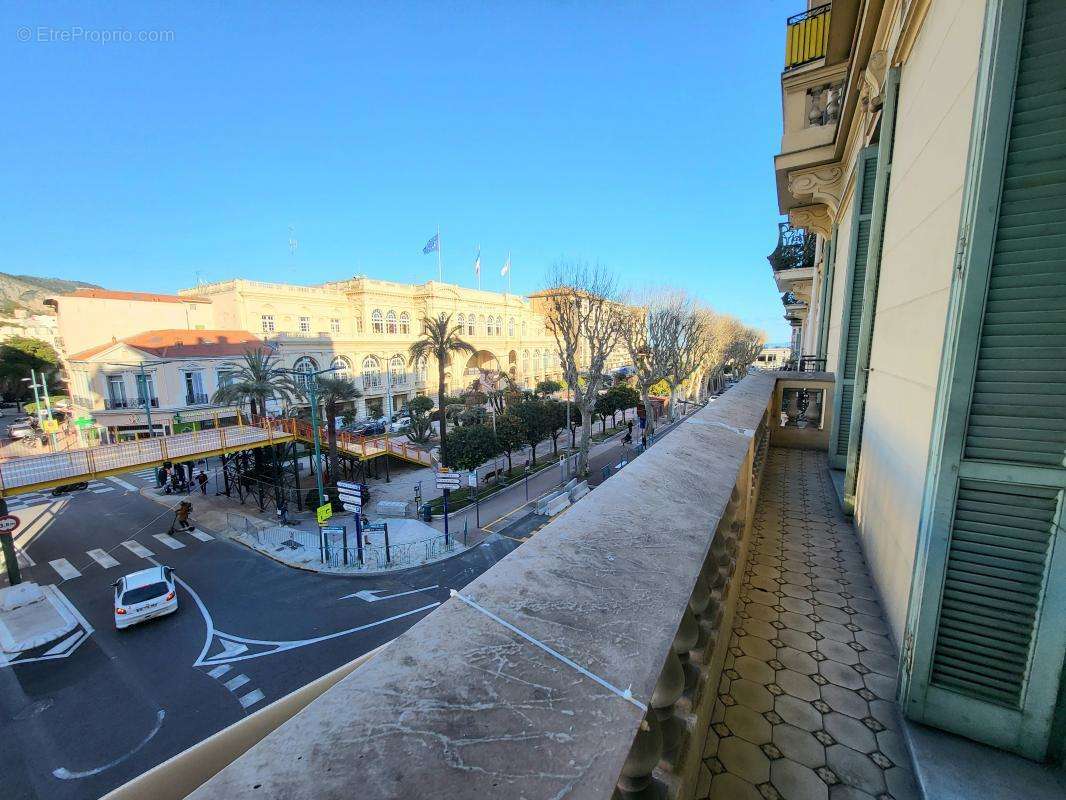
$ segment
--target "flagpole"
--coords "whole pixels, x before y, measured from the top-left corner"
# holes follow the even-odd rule
[[[481,289],[481,274],[480,251],[480,246],[478,246],[477,263],[477,287],[480,292]]]
[[[439,282],[443,283],[442,259],[441,250],[440,229],[438,223],[437,230],[437,236],[438,274]]]
[[[507,261],[508,268],[507,273],[507,294],[511,294],[511,253],[509,250]]]

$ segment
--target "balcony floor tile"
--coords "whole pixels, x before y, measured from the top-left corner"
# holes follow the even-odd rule
[[[711,724],[713,745],[705,751],[719,772],[712,781],[701,780],[696,797],[717,800],[757,796],[807,800],[821,798],[914,797],[912,765],[898,735],[898,710],[893,699],[897,661],[854,529],[841,512],[823,454],[814,451],[773,448],[763,482],[737,620],[737,645],[742,652],[735,662],[740,679],[730,682],[731,708],[717,703]]]

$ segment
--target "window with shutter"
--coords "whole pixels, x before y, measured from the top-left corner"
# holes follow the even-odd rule
[[[858,353],[860,321],[862,312],[871,223],[874,203],[875,178],[877,167],[877,147],[867,147],[859,156],[853,207],[854,216],[841,323],[841,337],[837,367],[838,389],[835,400],[836,406],[831,434],[830,464],[838,468],[845,468],[850,437],[856,368]]]
[[[1063,493],[1066,476],[1066,169],[1066,37],[1049,35],[1066,24],[1066,5],[1048,0],[1002,3],[992,17],[984,86],[977,95],[987,129],[975,135],[964,227],[970,239],[956,289],[954,331],[945,351],[937,435],[942,449],[930,458],[933,469],[920,545],[909,632],[912,650],[910,668],[905,674],[905,710],[913,718],[1040,760],[1048,753],[1066,651],[1066,545],[1063,541]]]

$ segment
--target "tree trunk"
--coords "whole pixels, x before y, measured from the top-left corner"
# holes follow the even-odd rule
[[[444,462],[445,451],[446,445],[446,433],[447,423],[444,405],[445,393],[445,381],[444,362],[438,357],[438,405],[440,448],[440,458],[442,465]]]
[[[536,447],[537,445],[534,441],[531,445],[531,454],[530,467],[533,467],[536,463]]]
[[[338,456],[336,426],[336,406],[333,402],[326,405],[326,416],[328,449],[329,481],[335,485],[337,481],[339,462]]]
[[[650,437],[654,432],[654,413],[652,404],[650,398],[650,387],[646,386],[641,386],[641,399],[645,409],[645,431]]]
[[[592,421],[592,411],[582,406],[581,410],[581,427],[582,435],[579,453],[578,474],[584,476],[588,473],[588,468],[589,452],[591,441]]]
[[[506,454],[508,466],[508,474],[509,476],[513,469],[512,462],[512,451],[507,449]]]

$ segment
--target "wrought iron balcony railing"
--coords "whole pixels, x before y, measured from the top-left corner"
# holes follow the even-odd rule
[[[808,233],[800,228],[794,228],[787,222],[778,224],[779,232],[777,247],[767,258],[774,272],[806,268],[813,268],[815,259],[815,236]]]
[[[157,408],[159,405],[159,398],[154,396],[148,399],[148,405],[152,408]],[[146,404],[144,396],[138,396],[135,407],[139,408],[143,408]],[[130,407],[134,407],[131,403]]]
[[[192,406],[193,405],[204,405],[208,404],[209,400],[208,396],[206,394],[196,393],[187,393],[186,398],[186,405]]]
[[[125,398],[105,398],[104,403],[105,409],[108,410],[125,409],[131,407],[131,402]]]
[[[804,65],[824,57],[827,49],[831,9],[831,4],[826,4],[789,17],[787,23],[785,59],[785,71],[790,70]]]

